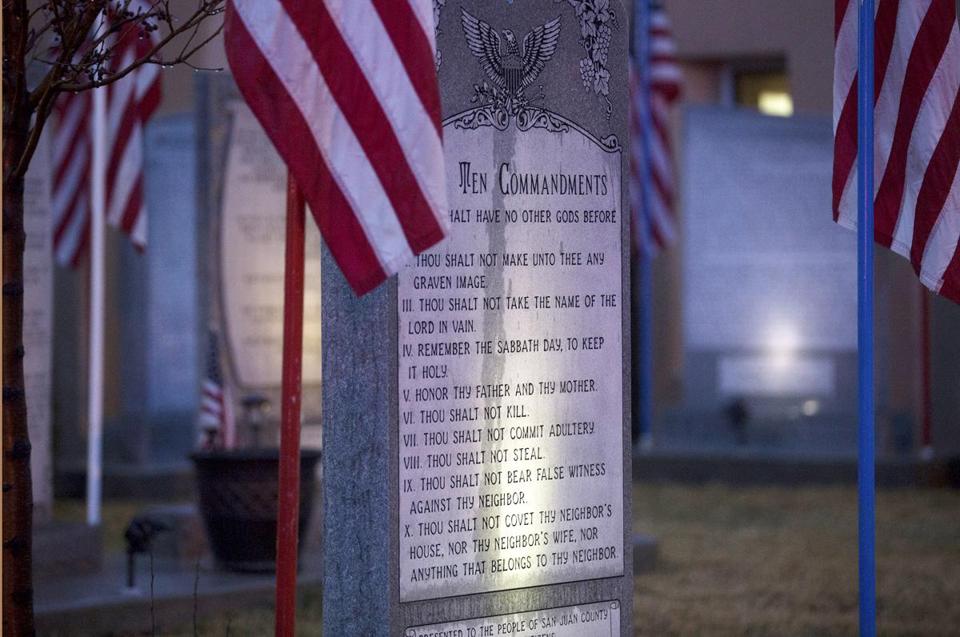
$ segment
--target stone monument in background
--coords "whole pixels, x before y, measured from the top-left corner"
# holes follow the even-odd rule
[[[627,204],[627,54],[630,15],[619,2],[435,2],[450,226],[447,240],[410,262],[395,279],[358,300],[325,252],[323,294],[325,475],[324,630],[333,634],[428,636],[631,635],[632,583],[629,410],[629,216]]]
[[[24,191],[24,221],[26,236],[24,255],[24,315],[23,320],[24,374],[31,449],[31,464],[34,516],[39,523],[49,520],[52,513],[53,481],[51,435],[51,382],[52,372],[53,266],[51,218],[51,188],[50,149],[48,135],[43,135],[26,176]]]
[[[740,443],[782,452],[855,454],[856,448],[856,246],[854,233],[841,231],[831,219],[832,132],[829,119],[808,117],[781,118],[724,109],[700,107],[686,110],[684,129],[684,371],[685,401],[676,422],[669,422],[657,441],[671,446],[732,447],[738,433],[728,414],[740,409],[748,422],[741,424]]]
[[[204,307],[210,329],[218,334],[225,363],[223,372],[232,387],[238,421],[242,421],[244,396],[261,395],[272,403],[268,421],[277,422],[280,410],[286,169],[257,120],[240,97],[231,77],[224,74],[202,78],[200,86],[205,109],[201,126],[206,166],[200,172],[206,184],[204,206],[208,211],[206,264],[209,294]],[[306,277],[303,358],[303,445],[310,447],[320,447],[321,354],[320,305],[320,236],[315,224],[308,224],[306,242]],[[275,426],[261,436],[260,444],[272,446],[277,442]],[[241,427],[239,444],[251,444],[250,432]]]

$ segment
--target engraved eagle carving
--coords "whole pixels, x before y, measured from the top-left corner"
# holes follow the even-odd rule
[[[560,27],[560,16],[533,29],[524,36],[521,45],[509,28],[499,33],[487,23],[462,9],[461,22],[469,49],[480,62],[481,67],[496,87],[505,93],[507,97],[523,101],[522,91],[532,84],[557,49]]]

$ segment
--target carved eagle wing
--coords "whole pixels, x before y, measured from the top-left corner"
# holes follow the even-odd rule
[[[524,35],[522,55],[523,69],[522,87],[527,87],[533,82],[543,69],[546,63],[552,56],[556,50],[560,31],[560,16],[536,28]]]
[[[501,89],[505,88],[503,69],[501,57],[501,37],[488,23],[473,16],[464,9],[460,9],[462,13],[461,22],[468,46],[475,57],[479,59],[482,67],[491,80]]]

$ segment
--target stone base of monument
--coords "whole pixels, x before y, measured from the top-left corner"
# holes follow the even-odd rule
[[[108,464],[104,466],[103,473],[102,493],[105,498],[141,499],[146,500],[156,499],[160,493],[164,499],[190,499],[196,492],[194,482],[192,468],[185,458],[183,462],[130,464]],[[72,498],[81,499],[85,497],[86,481],[86,469],[84,464],[64,464],[57,466],[54,476],[54,494],[56,498]]]
[[[656,566],[658,554],[658,542],[656,538],[652,536],[644,534],[634,534],[633,539],[633,571],[635,575],[646,573],[652,571]]]
[[[760,450],[738,450],[720,451],[656,449],[642,454],[635,454],[633,460],[633,480],[639,484],[658,484],[669,483],[692,484],[720,483],[732,486],[750,486],[855,485],[857,481],[857,463],[855,457],[814,456],[795,453],[776,453]],[[940,487],[951,484],[949,460],[945,458],[935,458],[929,461],[912,457],[900,458],[877,458],[876,479],[878,486],[889,488],[918,487]],[[960,469],[954,469],[953,484],[960,484]],[[960,467],[960,462],[955,461],[955,467]]]
[[[46,581],[56,579],[66,575],[78,575],[95,573],[100,570],[102,559],[102,536],[100,527],[91,527],[83,523],[56,521],[36,525],[33,535],[33,572],[36,581]]]

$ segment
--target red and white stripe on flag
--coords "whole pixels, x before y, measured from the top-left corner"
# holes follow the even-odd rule
[[[160,67],[151,63],[140,67],[129,76],[109,85],[107,92],[107,158],[106,181],[107,204],[106,219],[110,225],[129,235],[132,243],[141,250],[147,245],[147,217],[144,202],[143,154],[144,144],[144,126],[157,109],[161,98]],[[142,37],[138,29],[128,29],[119,35],[113,62],[114,69],[122,69],[149,52],[157,33],[152,31],[149,38]],[[135,5],[131,4],[130,10],[136,10]]]
[[[633,233],[635,249],[652,255],[676,241],[674,159],[671,144],[669,122],[671,104],[679,98],[681,89],[681,76],[669,19],[662,8],[657,7],[650,10],[650,117],[652,132],[649,142],[651,190],[648,197],[649,209],[645,211],[643,205],[641,172],[643,164],[642,115],[645,104],[635,64],[631,74],[631,174],[630,185],[631,207],[633,211]]]
[[[218,443],[228,450],[235,447],[235,430],[234,417],[232,411],[232,400],[229,390],[225,390],[216,380],[208,378],[203,381],[201,388],[200,424],[203,429],[212,430],[218,432]]]
[[[226,411],[225,407],[224,394],[222,387],[212,379],[208,378],[203,381],[201,388],[200,420],[201,425],[206,428],[217,429],[222,428]]]
[[[57,262],[63,265],[77,266],[85,250],[89,237],[90,186],[92,141],[90,128],[91,124],[92,100],[89,91],[73,95],[62,95],[55,104],[55,116],[53,120],[53,172],[51,205],[53,220],[53,249]]]
[[[328,246],[353,290],[359,295],[373,289],[410,259],[443,239],[446,229],[446,195],[440,121],[440,103],[434,63],[435,43],[431,0],[326,0],[308,3],[295,0],[231,0],[226,7],[225,42],[229,63],[242,94],[299,185]]]
[[[145,248],[147,237],[147,220],[143,189],[143,127],[159,106],[161,95],[160,68],[147,63],[106,88],[106,219],[109,224],[127,234],[138,249]],[[82,257],[88,240],[92,157],[92,92],[61,95],[55,108],[54,129],[54,172],[52,210],[54,221],[54,251],[59,264],[76,266]],[[107,66],[113,73],[147,54],[158,40],[156,32],[145,33],[135,25],[128,25],[107,43],[113,54]],[[149,10],[150,4],[143,0],[126,6],[129,11]]]
[[[199,425],[205,433],[214,432],[214,437],[203,439],[202,443],[232,449],[236,442],[236,429],[231,392],[221,372],[219,342],[217,333],[210,329],[208,333],[207,366],[206,375],[201,385],[199,416]]]
[[[879,0],[876,6],[875,31],[874,160],[875,164],[875,240],[910,260],[922,283],[929,289],[960,303],[960,89],[960,30],[957,23],[956,0]],[[857,228],[857,0],[836,0],[835,26],[833,214],[835,221],[849,228]]]

